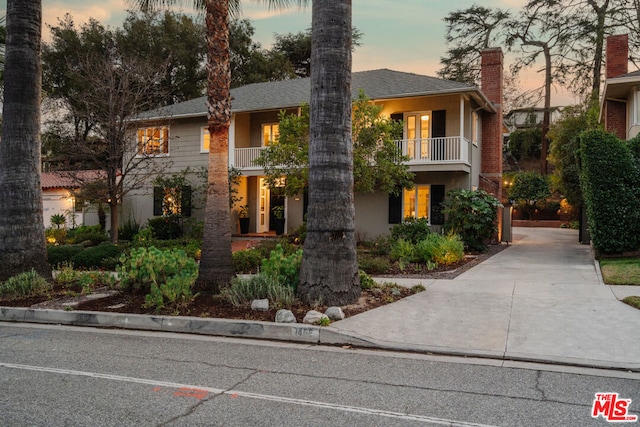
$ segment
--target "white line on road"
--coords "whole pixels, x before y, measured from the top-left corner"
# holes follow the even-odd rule
[[[163,387],[181,389],[199,390],[214,394],[232,396],[305,406],[384,417],[439,425],[469,427],[495,427],[489,425],[451,420],[420,415],[410,414],[337,404],[269,395],[199,386],[169,382],[138,378],[82,371],[25,365],[0,362],[0,367],[11,369],[27,370],[65,375],[81,376],[116,381],[150,385],[158,387]]]

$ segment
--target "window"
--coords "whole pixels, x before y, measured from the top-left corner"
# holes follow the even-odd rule
[[[428,157],[429,144],[427,140],[430,136],[430,121],[431,117],[430,113],[412,113],[405,116],[406,130],[406,138],[408,141],[407,154],[411,159]]]
[[[424,218],[429,219],[430,205],[430,185],[416,185],[412,190],[403,189],[403,218],[411,217],[416,218]]]
[[[472,114],[471,125],[471,132],[472,142],[474,145],[478,145],[480,132],[479,125],[480,123],[479,116],[478,112],[473,112]]]
[[[154,187],[153,191],[154,201],[153,207],[155,216],[167,215],[177,215],[185,217],[191,217],[191,196],[192,191],[190,186],[182,186],[180,187]]]
[[[208,153],[210,148],[210,136],[209,131],[207,127],[203,127],[201,130],[201,153]]]
[[[137,137],[138,155],[143,156],[168,155],[169,151],[169,127],[150,127],[148,128],[140,128],[137,132]]]
[[[262,127],[262,145],[267,146],[271,143],[277,141],[279,134],[279,124],[264,124]]]

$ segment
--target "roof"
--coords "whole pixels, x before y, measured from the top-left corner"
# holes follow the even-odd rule
[[[41,185],[42,189],[64,188],[69,189],[78,188],[82,187],[83,183],[105,178],[106,176],[105,172],[100,170],[83,170],[81,171],[66,171],[44,172],[41,175]]]
[[[624,100],[633,89],[635,87],[640,83],[640,70],[636,70],[622,75],[606,79],[600,102],[600,120],[603,121],[604,102],[607,100]]]
[[[477,86],[418,74],[382,69],[352,73],[352,98],[357,100],[360,89],[364,90],[367,97],[374,100],[392,99],[421,96],[431,96],[458,93],[470,93],[475,96],[479,103],[491,111],[495,111],[487,99]],[[296,107],[310,101],[310,78],[305,78],[280,81],[250,84],[231,90],[232,104],[232,113],[275,110]],[[206,97],[201,97],[195,99],[139,114],[138,119],[152,119],[207,116]]]

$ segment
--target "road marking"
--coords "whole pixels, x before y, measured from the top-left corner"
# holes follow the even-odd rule
[[[159,387],[164,387],[178,389],[177,393],[189,392],[182,394],[173,394],[182,396],[202,398],[207,393],[221,395],[227,395],[231,398],[242,397],[246,398],[320,408],[402,420],[450,426],[471,427],[496,427],[490,425],[452,420],[434,417],[381,410],[370,408],[358,407],[308,400],[261,394],[232,390],[228,390],[177,383],[99,373],[55,368],[7,363],[0,362],[0,367],[6,368],[85,377],[155,386],[154,391]]]

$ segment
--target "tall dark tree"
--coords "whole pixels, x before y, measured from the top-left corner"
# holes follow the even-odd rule
[[[229,46],[229,21],[230,9],[237,12],[240,0],[192,0],[191,3],[198,8],[204,8],[207,46],[207,81],[208,125],[210,136],[210,143],[205,212],[205,223],[201,258],[196,286],[200,289],[217,292],[220,286],[228,284],[235,274],[232,261],[229,195],[228,154],[228,143],[231,114],[230,88],[231,84]],[[170,6],[184,2],[177,0],[129,0],[143,10],[147,10],[160,6]],[[265,2],[274,6],[282,6],[292,3],[287,0],[270,0]]]
[[[351,135],[351,77],[352,5],[351,0],[313,0],[312,5],[312,50],[309,161],[309,201],[307,219],[307,236],[305,241],[298,293],[303,300],[331,305],[345,305],[356,301],[360,294],[355,231],[355,214],[353,190],[353,147]]]
[[[41,64],[40,59],[42,12],[41,0],[7,0],[6,37],[2,139],[0,146],[0,237],[0,262],[1,266],[0,281],[19,273],[33,269],[44,277],[51,278],[51,272],[47,260],[44,230],[40,168],[41,145],[40,138]]]

